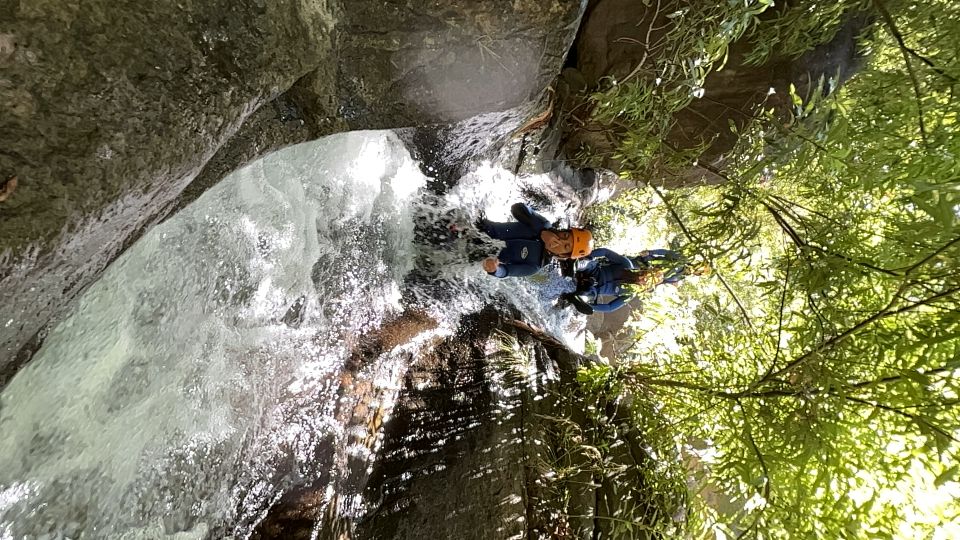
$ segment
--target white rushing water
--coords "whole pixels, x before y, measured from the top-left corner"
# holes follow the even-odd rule
[[[42,349],[0,394],[0,538],[203,538],[221,527],[255,523],[259,514],[291,483],[321,476],[338,463],[314,459],[323,444],[338,444],[346,436],[334,413],[339,371],[359,336],[377,328],[386,317],[414,304],[440,321],[440,332],[449,331],[459,316],[503,296],[534,314],[534,320],[558,329],[570,315],[544,309],[534,285],[487,277],[458,250],[416,242],[415,219],[454,215],[466,221],[484,211],[493,219],[504,218],[519,196],[517,179],[499,168],[483,166],[441,198],[423,202],[426,180],[401,142],[389,131],[342,135],[280,151],[233,174],[172,219],[153,229],[111,266],[48,337]],[[405,367],[386,360],[368,371],[382,401],[393,398]]]

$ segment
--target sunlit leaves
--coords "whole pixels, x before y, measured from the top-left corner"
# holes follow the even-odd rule
[[[648,302],[644,316],[659,320],[658,325],[636,325],[658,339],[640,337],[624,380],[653,392],[685,441],[709,441],[710,452],[703,452],[704,485],[727,492],[736,504],[704,511],[705,530],[759,538],[908,538],[944,535],[960,512],[957,462],[960,449],[960,187],[960,139],[955,129],[960,106],[954,95],[960,70],[960,10],[949,1],[923,3],[889,2],[896,33],[878,23],[868,47],[875,52],[870,64],[841,91],[823,100],[798,99],[792,123],[770,115],[766,123],[742,134],[742,144],[723,172],[730,179],[725,186],[667,194],[667,203],[685,226],[672,229],[685,248],[709,257],[730,288],[705,280],[683,285],[674,304]],[[631,143],[645,152],[635,167],[659,166],[667,161],[639,137]],[[733,301],[734,294],[743,306],[749,325]],[[644,111],[654,112],[652,102],[643,102]]]
[[[587,163],[599,157],[610,157],[623,164],[623,170],[641,174],[657,167],[669,168],[689,165],[700,152],[696,148],[677,157],[664,151],[664,139],[672,126],[672,113],[687,107],[692,100],[704,97],[704,82],[710,72],[726,63],[729,45],[755,25],[758,16],[773,5],[772,0],[740,0],[725,2],[693,2],[685,0],[665,0],[647,3],[642,24],[650,25],[644,43],[638,43],[646,52],[631,72],[619,80],[610,78],[589,99],[593,120],[606,130],[606,136],[617,148],[614,156],[581,156]]]
[[[850,11],[862,8],[867,3],[862,0],[844,0],[842,1],[788,2],[776,6],[776,17],[771,17],[770,24],[760,25],[750,38],[753,47],[747,61],[760,64],[774,56],[795,57],[833,38],[843,22],[843,16]]]

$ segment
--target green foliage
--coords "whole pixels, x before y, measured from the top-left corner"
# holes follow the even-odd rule
[[[628,393],[647,396],[681,440],[695,479],[714,500],[700,508],[695,535],[769,538],[946,538],[959,533],[960,403],[960,176],[957,87],[960,16],[955,3],[943,0],[923,3],[869,3],[877,18],[871,64],[832,98],[814,101],[797,98],[792,122],[766,111],[765,120],[741,134],[741,147],[722,174],[728,178],[726,186],[662,193],[653,188],[633,194],[634,202],[662,196],[664,215],[674,220],[670,233],[683,236],[689,248],[711,260],[719,276],[683,286],[672,304],[649,303],[643,316],[659,322],[644,327],[615,377]],[[688,159],[638,141],[630,171],[647,171]],[[644,116],[645,129],[669,126]],[[656,115],[655,106],[644,101],[637,110]],[[642,101],[660,90],[639,87]]]
[[[683,468],[678,460],[673,440],[648,397],[627,391],[616,371],[608,366],[599,364],[580,370],[575,382],[560,389],[554,397],[559,408],[558,415],[540,416],[538,439],[544,442],[537,465],[538,514],[553,516],[555,523],[561,524],[550,531],[552,538],[581,538],[583,532],[613,539],[670,538],[679,534],[687,518],[686,507],[688,499]]]
[[[692,2],[684,0],[645,2],[651,28],[644,46],[648,52],[634,70],[621,80],[608,80],[606,85],[590,96],[593,120],[606,127],[616,141],[616,150],[611,157],[622,164],[622,170],[641,175],[657,170],[668,170],[685,166],[699,153],[699,149],[689,149],[681,156],[663,152],[664,137],[672,125],[674,113],[688,106],[692,100],[703,96],[703,85],[708,73],[726,61],[730,44],[755,25],[759,15],[773,5],[772,0],[730,0],[726,2]],[[597,157],[588,154],[582,157],[588,162]]]
[[[796,57],[813,48],[832,39],[841,25],[846,14],[864,9],[870,3],[862,0],[834,0],[836,1],[788,2],[775,6],[773,14],[767,12],[764,24],[758,24],[749,37],[751,50],[746,59],[748,63],[761,64],[775,57]]]
[[[633,190],[622,194],[616,199],[605,204],[587,207],[587,219],[590,224],[597,245],[606,245],[616,236],[617,232],[633,224],[647,221],[651,211],[649,204],[650,197],[641,190]]]

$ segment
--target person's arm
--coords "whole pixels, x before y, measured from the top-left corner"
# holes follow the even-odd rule
[[[631,297],[627,296],[618,296],[617,298],[605,304],[594,304],[593,308],[595,312],[603,313],[607,313],[615,311],[623,307]]]
[[[685,273],[682,267],[671,269],[665,273],[663,278],[661,279],[661,283],[668,284],[673,284],[675,285],[685,278]]]
[[[634,264],[630,259],[622,255],[607,248],[596,248],[587,256],[591,259],[599,257],[604,257],[612,264],[622,266],[628,269],[634,269]]]
[[[493,256],[483,261],[482,267],[489,275],[500,278],[513,277],[522,277],[531,275],[536,273],[540,268],[534,264],[520,263],[504,263]]]
[[[658,260],[675,262],[684,261],[684,256],[679,252],[667,249],[654,249],[652,250],[648,250],[643,253],[647,254],[643,257],[647,260]]]
[[[594,313],[594,308],[586,302],[573,293],[568,293],[561,296],[561,299],[565,300],[579,312],[586,315],[590,315]]]
[[[527,263],[500,263],[500,264],[495,275],[497,277],[523,277],[532,275],[536,273],[540,270],[540,267],[536,265]]]

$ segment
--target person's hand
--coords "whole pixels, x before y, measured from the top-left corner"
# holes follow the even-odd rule
[[[481,211],[478,216],[473,222],[474,226],[477,230],[486,234],[488,227],[488,221],[485,216],[485,212]]]
[[[482,263],[484,271],[488,273],[492,273],[496,272],[496,271],[499,266],[499,262],[497,258],[493,257],[488,257]]]

